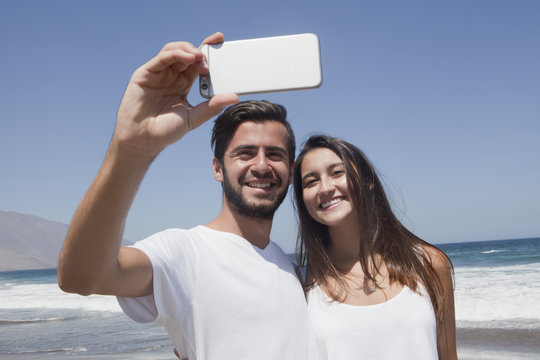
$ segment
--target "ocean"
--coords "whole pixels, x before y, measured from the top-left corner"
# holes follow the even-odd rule
[[[63,293],[57,286],[55,269],[24,271],[0,272],[0,359],[67,359],[80,357],[90,359],[175,359],[172,346],[165,331],[160,326],[136,324],[122,313],[115,298],[95,295],[86,297]],[[458,353],[460,360],[501,359],[540,359],[540,238],[446,244],[437,245],[453,260],[455,271],[455,295]]]

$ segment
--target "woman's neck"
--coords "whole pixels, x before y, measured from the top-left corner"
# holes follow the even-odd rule
[[[328,249],[328,255],[335,266],[343,270],[351,269],[358,260],[360,249],[360,229],[357,221],[345,225],[329,227],[330,245]]]

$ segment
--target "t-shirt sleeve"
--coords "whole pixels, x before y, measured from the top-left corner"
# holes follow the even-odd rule
[[[185,230],[174,229],[161,232],[137,243],[132,246],[142,251],[148,256],[152,264],[153,272],[153,295],[137,298],[117,297],[120,306],[126,315],[137,322],[146,323],[153,322],[165,325],[171,320],[176,321],[183,319],[186,313],[190,312],[193,292],[197,275],[198,263],[198,255],[192,239]]]

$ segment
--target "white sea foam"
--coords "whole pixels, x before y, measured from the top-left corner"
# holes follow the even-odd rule
[[[48,322],[65,321],[70,319],[67,317],[43,317],[45,318],[40,318],[20,319],[12,320],[0,319],[0,325],[9,325],[26,324],[35,323]]]
[[[72,353],[87,352],[88,350],[87,348],[83,347],[79,347],[77,348],[69,348],[47,349],[32,350],[18,351],[14,351],[12,352],[8,350],[4,353],[11,354],[9,353],[18,354],[46,354],[51,355],[49,354],[66,353]]]
[[[501,267],[456,267],[455,272],[456,287],[455,292],[456,321],[466,323],[515,320],[527,322],[540,320],[540,263],[524,265],[517,265]],[[4,283],[0,291],[0,309],[29,309],[33,308],[54,309],[71,309],[88,311],[122,312],[114,297],[94,295],[86,297],[62,292],[56,284],[26,284]]]
[[[482,252],[484,254],[498,253],[508,251],[506,250],[490,250]]]
[[[488,268],[484,267],[470,268],[455,268],[455,277],[456,283],[455,292],[456,320],[470,322],[483,322],[509,320],[527,321],[534,320],[540,320],[540,263],[535,264]]]
[[[0,309],[23,309],[38,308],[61,309],[76,309],[90,311],[122,312],[115,297],[109,296],[92,295],[87,297],[74,294],[63,293],[56,284],[22,284],[3,288],[0,292]]]

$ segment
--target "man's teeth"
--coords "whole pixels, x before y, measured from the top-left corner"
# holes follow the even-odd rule
[[[336,199],[333,199],[322,204],[321,206],[322,208],[326,208],[341,201],[343,199],[339,198],[334,198]]]
[[[267,188],[271,186],[271,184],[269,183],[250,183],[249,185],[250,187],[259,188]]]

